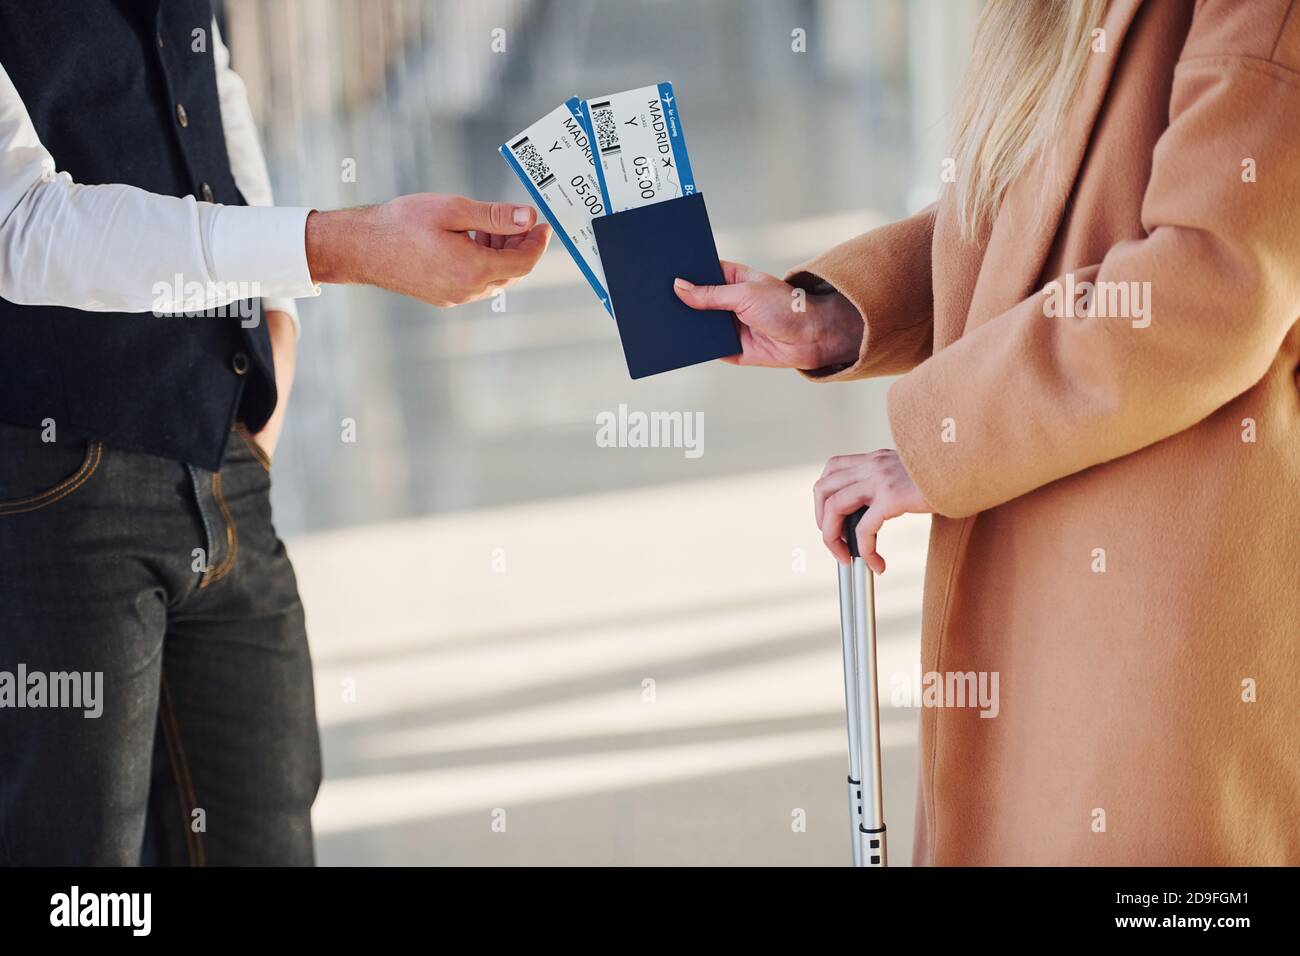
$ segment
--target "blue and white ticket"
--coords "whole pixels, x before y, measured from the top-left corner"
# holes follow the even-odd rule
[[[591,221],[604,214],[608,206],[602,200],[590,139],[580,111],[580,99],[573,97],[500,147],[500,152],[519,178],[576,263],[607,311],[613,315]]]
[[[605,206],[614,213],[692,194],[696,191],[677,104],[671,83],[663,83],[586,100],[581,105],[584,121],[590,133],[597,157],[596,169]]]

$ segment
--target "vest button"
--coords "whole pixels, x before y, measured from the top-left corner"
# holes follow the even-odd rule
[[[157,44],[160,49],[165,47],[163,35],[161,33],[157,33],[156,36]]]
[[[232,367],[236,375],[241,376],[245,375],[249,371],[250,365],[249,355],[241,351],[234,354],[232,358]]]
[[[180,103],[177,103],[175,109],[176,117],[179,124],[182,128],[188,127],[188,116],[184,106]]]
[[[200,185],[200,191],[203,201],[210,203],[215,202],[213,191],[208,183],[205,182]]]

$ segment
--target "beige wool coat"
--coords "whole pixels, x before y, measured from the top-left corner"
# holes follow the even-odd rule
[[[829,382],[901,374],[887,393],[892,435],[904,465],[935,510],[925,585],[921,668],[926,672],[999,672],[1000,713],[988,720],[971,707],[923,710],[916,863],[946,865],[1055,864],[1300,864],[1300,140],[1300,0],[1113,0],[1104,18],[1105,52],[1095,52],[1051,154],[1019,177],[984,241],[962,241],[951,193],[927,211],[842,244],[792,273],[795,283],[829,282],[859,307],[867,326],[857,364],[815,376]],[[1148,320],[1098,316],[1053,314],[1045,287],[1070,273],[1077,282],[1148,284]]]

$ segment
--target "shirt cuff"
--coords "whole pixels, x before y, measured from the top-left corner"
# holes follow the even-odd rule
[[[318,296],[321,289],[312,282],[306,257],[305,228],[310,208],[282,207],[215,206],[216,215],[211,234],[211,268],[216,281],[256,284],[258,288],[253,294],[265,298],[285,297],[290,298]]]

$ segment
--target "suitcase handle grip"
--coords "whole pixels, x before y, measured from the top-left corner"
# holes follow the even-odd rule
[[[845,518],[843,528],[843,537],[849,548],[852,558],[861,558],[856,534],[858,526],[867,511],[867,507],[864,506]]]

